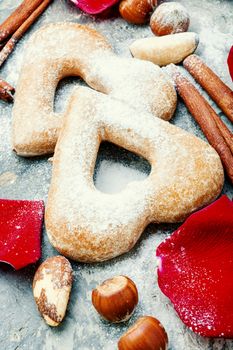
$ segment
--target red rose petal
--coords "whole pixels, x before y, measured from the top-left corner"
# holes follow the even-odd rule
[[[158,282],[161,290],[172,302],[176,311],[183,322],[194,331],[203,336],[233,338],[233,202],[229,200],[226,196],[222,196],[219,200],[190,216],[181,227],[177,230],[157,248],[156,254],[159,259],[158,278]]]
[[[14,200],[0,199],[0,261],[10,264],[17,270],[29,264],[36,262],[41,257],[41,232],[43,220],[44,206],[43,201]]]
[[[227,62],[228,63],[229,71],[232,79],[233,81],[233,46],[232,46],[230,51],[229,54]]]
[[[89,14],[97,14],[103,12],[103,11],[117,3],[120,0],[103,0],[99,1],[93,0],[71,0],[75,5],[83,11]]]

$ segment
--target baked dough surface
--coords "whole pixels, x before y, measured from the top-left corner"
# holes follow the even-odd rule
[[[129,251],[135,244],[146,226],[151,222],[175,222],[183,220],[190,213],[214,200],[220,192],[223,184],[223,170],[219,157],[210,146],[197,138],[163,120],[169,120],[175,110],[177,97],[173,86],[159,67],[149,62],[130,58],[123,58],[116,56],[103,36],[90,28],[73,23],[47,25],[34,34],[29,41],[18,85],[13,113],[13,147],[20,156],[31,156],[52,153],[56,145],[52,179],[46,212],[46,227],[49,238],[53,246],[64,255],[75,260],[87,262],[95,262],[109,259]],[[112,195],[102,193],[95,188],[93,181],[93,173],[98,151],[101,141],[108,141],[114,143],[146,158],[152,165],[151,173],[145,181],[130,183],[122,192]],[[71,96],[64,114],[54,113],[53,109],[56,86],[62,78],[74,75],[82,77],[91,88],[76,88]]]
[[[80,76],[92,88],[125,102],[138,110],[147,111],[162,119],[169,120],[175,111],[177,99],[175,89],[160,68],[152,63],[131,58],[123,58],[116,55],[104,37],[96,31],[86,26],[73,23],[58,23],[45,26],[32,35],[28,43],[17,88],[13,113],[13,133],[12,138],[13,148],[19,156],[33,156],[53,153],[66,111],[62,114],[54,113],[54,96],[58,82],[63,78],[69,76]]]
[[[153,116],[145,112],[137,111],[126,104],[88,88],[79,87],[72,95],[62,131],[55,149],[52,180],[49,192],[46,214],[46,228],[51,243],[60,253],[75,260],[86,262],[96,262],[110,259],[128,251],[134,246],[146,226],[151,222],[162,223],[169,223],[178,222],[182,220],[195,210],[213,201],[221,191],[223,183],[223,170],[219,156],[212,147],[200,139],[169,123]],[[93,181],[94,168],[98,151],[101,141],[108,141],[125,148],[142,156],[151,163],[151,174],[143,181],[130,183],[122,192],[115,194],[108,194],[98,191],[95,187]]]

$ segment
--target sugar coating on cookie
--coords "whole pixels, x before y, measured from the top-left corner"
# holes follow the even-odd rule
[[[162,119],[169,120],[175,111],[177,99],[175,89],[160,68],[149,62],[128,58],[120,57],[116,55],[104,37],[96,31],[86,26],[73,23],[58,23],[45,26],[32,35],[27,45],[24,62],[21,71],[14,102],[12,137],[13,148],[19,156],[33,156],[52,153],[54,149],[61,126],[64,114],[53,112],[55,90],[60,79],[69,76],[80,76],[91,88],[109,95],[128,104],[138,110],[146,111]],[[30,96],[30,101],[25,105],[28,96]],[[35,66],[34,57],[38,58]]]
[[[79,87],[74,92],[70,100],[70,105],[65,117],[54,155],[52,180],[49,192],[45,218],[46,230],[51,244],[62,254],[76,261],[95,262],[111,259],[130,250],[135,245],[148,223],[172,223],[181,221],[192,212],[214,200],[220,193],[223,183],[223,169],[218,155],[212,147],[203,141],[179,128],[148,113],[133,108],[123,102],[89,88]],[[151,165],[150,175],[143,181],[135,181],[130,183],[120,192],[113,194],[104,193],[96,189],[92,179],[97,155],[101,141],[107,141],[124,148],[147,159]]]
[[[151,29],[154,34],[159,36],[177,33],[185,32],[188,30],[190,19],[188,12],[184,6],[176,2],[172,2],[168,3],[164,3],[159,6],[154,12],[151,17],[150,23]]]

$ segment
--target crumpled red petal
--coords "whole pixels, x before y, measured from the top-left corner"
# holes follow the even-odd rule
[[[37,261],[41,255],[41,233],[43,221],[44,207],[43,201],[15,200],[0,199],[0,261],[10,264],[17,270]]]
[[[75,5],[83,11],[89,14],[96,14],[100,13],[104,11],[118,2],[120,1],[118,0],[102,0],[98,1],[94,0],[71,0]]]
[[[232,46],[228,56],[227,64],[228,62],[229,71],[232,79],[233,81],[233,46]]]
[[[156,254],[159,260],[158,275],[158,282],[161,290],[171,301],[181,320],[193,331],[203,336],[233,338],[233,202],[223,195],[221,198],[205,208],[191,215],[180,228],[173,233],[170,237],[160,244],[157,249]]]

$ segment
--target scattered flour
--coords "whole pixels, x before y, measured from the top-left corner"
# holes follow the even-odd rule
[[[75,349],[86,350],[116,350],[117,340],[126,329],[141,315],[153,315],[161,321],[169,334],[170,350],[231,350],[233,346],[233,340],[210,340],[199,337],[190,331],[181,323],[167,299],[160,291],[156,282],[155,265],[156,267],[155,252],[157,245],[176,228],[167,224],[158,227],[151,225],[147,229],[138,245],[128,254],[103,264],[91,265],[73,263],[75,278],[73,289],[66,319],[59,329],[53,329],[46,326],[36,310],[31,289],[31,283],[36,267],[30,267],[24,271],[15,273],[10,269],[2,267],[0,276],[1,313],[9,316],[1,323],[0,332],[0,348],[10,350],[17,348],[21,350],[71,350]],[[227,68],[226,61],[228,51],[233,42],[233,4],[231,0],[195,0],[181,0],[180,2],[186,7],[191,17],[190,31],[196,31],[200,36],[200,44],[197,52],[224,80],[229,86],[233,87]],[[126,57],[131,57],[128,48],[130,43],[139,38],[151,35],[150,27],[146,26],[133,26],[120,19],[100,20],[81,14],[65,0],[56,0],[25,37],[21,41],[1,71],[1,76],[6,79],[12,84],[16,85],[22,63],[25,45],[32,32],[43,24],[67,20],[90,25],[98,30],[108,38],[117,53]],[[50,180],[51,166],[46,159],[27,160],[16,157],[11,151],[10,138],[11,106],[0,101],[0,173],[9,172],[17,174],[16,182],[8,186],[0,187],[0,197],[12,198],[46,199]],[[116,274],[125,274],[132,278],[138,286],[140,299],[139,305],[132,319],[123,325],[111,325],[101,320],[92,307],[90,299],[91,289],[104,280]],[[201,135],[200,131],[196,124],[183,105],[179,104],[173,123],[197,135]],[[3,20],[6,16],[21,1],[11,0],[0,1],[0,20]],[[51,247],[44,233],[43,254],[43,259],[58,253]],[[106,184],[106,172],[102,172],[100,165],[96,178],[96,182],[102,189]],[[64,101],[67,86],[63,86],[59,91],[59,102],[61,109]],[[232,189],[226,184],[224,192],[232,196]],[[120,164],[118,171],[124,176],[127,171]],[[103,160],[108,153],[104,147],[101,152]],[[139,175],[138,170],[131,170],[135,172],[135,180]],[[143,168],[141,176],[145,176]],[[128,162],[132,159],[127,155]]]

